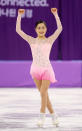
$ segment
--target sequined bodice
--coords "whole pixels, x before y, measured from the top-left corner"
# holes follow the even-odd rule
[[[32,54],[33,60],[33,64],[35,64],[39,66],[46,67],[50,66],[51,65],[50,62],[49,58],[50,54],[51,47],[52,47],[50,43],[49,44],[47,40],[40,40],[42,41],[38,40],[37,41],[37,37],[35,41],[33,42],[36,42],[30,45],[31,47]]]

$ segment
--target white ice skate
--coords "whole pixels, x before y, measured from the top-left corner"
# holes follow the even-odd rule
[[[40,113],[39,118],[37,124],[39,127],[43,127],[43,126],[45,122],[45,113]]]
[[[52,120],[53,125],[58,126],[59,124],[58,116],[57,113],[53,113],[51,114]]]

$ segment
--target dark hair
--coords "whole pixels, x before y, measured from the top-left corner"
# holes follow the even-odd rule
[[[35,24],[35,28],[36,28],[38,24],[43,23],[44,23],[44,24],[47,28],[47,25],[45,21],[41,20],[37,21]]]

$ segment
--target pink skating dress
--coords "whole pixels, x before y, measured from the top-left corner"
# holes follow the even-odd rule
[[[33,44],[30,44],[31,49],[32,53],[33,61],[30,69],[30,73],[32,77],[32,78],[36,78],[40,80],[50,80],[53,84],[53,82],[57,82],[56,78],[55,77],[55,73],[53,69],[49,59],[51,47],[52,47],[51,43],[48,42],[47,37],[46,40],[37,40],[37,37]]]
[[[42,40],[37,38],[35,38],[24,33],[21,29],[20,20],[21,22],[21,16],[19,15],[17,19],[17,26],[16,28],[19,35],[29,43],[31,49],[33,61],[32,62],[30,70],[30,76],[31,74],[32,78],[35,78],[39,80],[50,80],[50,82],[55,83],[53,82],[57,82],[55,75],[55,73],[50,62],[50,59],[49,58],[51,49],[54,42],[57,38],[61,32],[62,31],[62,27],[61,22],[59,18],[58,14],[53,15],[55,16],[57,24],[57,28],[55,32],[50,36],[49,37]]]

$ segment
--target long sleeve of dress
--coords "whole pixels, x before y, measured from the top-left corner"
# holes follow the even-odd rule
[[[35,38],[29,35],[28,35],[22,31],[21,26],[21,15],[19,13],[17,18],[16,25],[16,32],[25,40],[30,44],[32,43]]]
[[[56,19],[57,28],[55,32],[50,36],[48,38],[49,41],[52,45],[54,42],[57,38],[61,32],[63,28],[62,29],[62,25],[59,17],[58,14],[54,14],[54,16]]]

